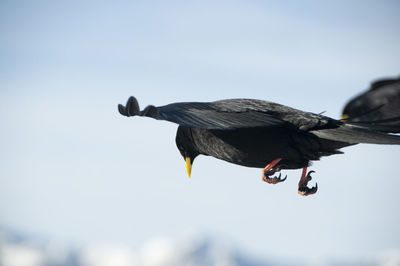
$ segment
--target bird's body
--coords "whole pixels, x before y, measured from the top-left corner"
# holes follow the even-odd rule
[[[343,110],[343,117],[345,120],[361,124],[366,122],[373,125],[382,132],[400,133],[400,78],[395,79],[385,79],[373,82],[368,90],[350,100],[345,106]]]
[[[321,157],[341,153],[340,148],[360,143],[391,144],[400,144],[400,136],[395,136],[376,131],[371,127],[360,126],[333,119],[323,115],[306,112],[272,102],[248,99],[233,99],[202,103],[196,102],[175,103],[159,107],[151,105],[140,111],[136,98],[130,97],[125,107],[119,104],[119,112],[126,116],[146,116],[161,120],[165,120],[179,124],[176,139],[177,146],[185,160],[189,176],[194,159],[200,154],[210,156],[239,165],[250,167],[263,168],[263,180],[269,183],[277,183],[283,181],[279,178],[269,178],[269,176],[282,169],[296,169],[303,168],[303,173],[299,185],[299,189],[303,195],[314,194],[317,188],[310,189],[305,186],[311,177],[305,174],[310,161],[319,160]]]
[[[308,166],[309,161],[318,160],[321,156],[325,156],[340,153],[339,148],[350,145],[346,143],[321,139],[312,134],[283,126],[278,126],[270,128],[266,127],[254,128],[245,128],[226,130],[212,130],[193,128],[180,128],[192,136],[192,141],[197,148],[200,154],[211,156],[225,161],[244,166],[250,167],[261,168],[265,167],[268,163],[277,158],[283,158],[279,164],[281,169],[296,169]]]

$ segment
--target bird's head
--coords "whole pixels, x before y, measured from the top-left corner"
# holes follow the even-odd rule
[[[350,101],[344,108],[342,112],[342,120],[345,121],[349,120],[349,118],[351,119],[360,117],[367,114],[371,112],[372,111],[368,109],[370,105],[367,101],[368,100],[359,97]]]
[[[194,143],[192,133],[190,128],[179,126],[177,131],[176,140],[176,144],[179,150],[185,161],[187,173],[190,179],[191,176],[191,170],[194,159],[200,154],[197,149]]]

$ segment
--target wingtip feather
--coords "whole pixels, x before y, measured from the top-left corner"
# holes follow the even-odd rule
[[[124,116],[128,116],[126,110],[126,108],[121,104],[118,105],[118,110],[120,114]]]
[[[121,115],[129,117],[132,116],[139,115],[140,111],[138,102],[135,97],[131,96],[127,101],[126,106],[124,106],[121,104],[118,105],[118,110]]]

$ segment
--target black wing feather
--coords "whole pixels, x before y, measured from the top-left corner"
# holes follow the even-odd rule
[[[286,125],[299,130],[307,131],[321,138],[331,140],[352,144],[359,143],[394,144],[400,144],[400,136],[386,134],[375,131],[378,129],[371,125],[365,127],[350,123],[343,123],[325,116],[302,111],[278,104],[261,100],[235,99],[225,100],[207,103],[194,102],[180,103],[175,103],[160,107],[148,106],[141,112],[137,101],[134,97],[130,97],[126,106],[120,105],[118,107],[119,112],[125,116],[146,116],[161,120],[170,121],[186,127],[209,129],[218,129],[227,130],[239,128],[262,127],[270,127]]]
[[[159,107],[150,105],[140,112],[138,102],[134,97],[130,97],[126,106],[120,105],[118,107],[120,114],[127,116],[146,116],[154,118],[158,120],[164,120],[176,123],[182,126],[207,129],[222,129],[226,130],[239,128],[258,127],[269,127],[285,125],[290,125],[296,127],[301,130],[307,130],[317,128],[331,128],[334,120],[321,115],[305,112],[282,105],[266,101],[247,99],[232,99],[213,102],[189,102],[175,103]]]
[[[159,111],[159,117],[156,119],[171,121],[183,126],[207,129],[229,129],[253,127],[258,127],[275,126],[284,124],[284,121],[270,114],[264,112],[249,110],[238,111],[222,110],[216,105],[212,103],[177,103],[157,108]]]

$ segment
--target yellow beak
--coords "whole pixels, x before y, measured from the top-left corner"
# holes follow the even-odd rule
[[[191,161],[189,157],[187,157],[185,159],[186,165],[186,169],[189,179],[191,176],[191,170],[192,166]]]
[[[347,114],[343,114],[341,120],[345,122],[346,122],[349,117]]]

